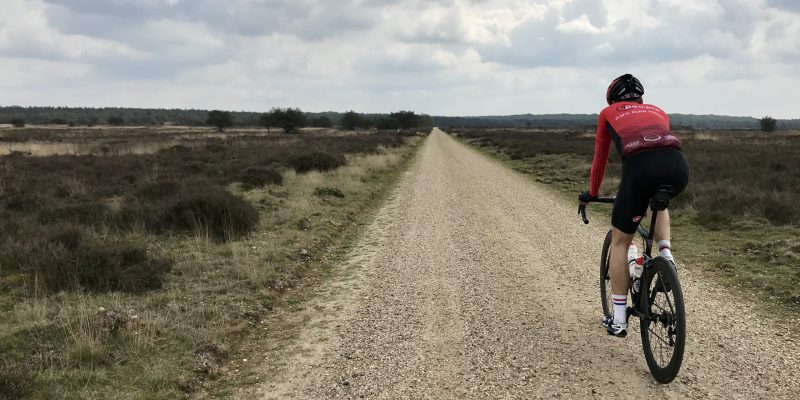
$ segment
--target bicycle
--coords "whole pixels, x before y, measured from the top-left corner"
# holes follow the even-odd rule
[[[660,186],[651,197],[650,202],[652,214],[649,230],[639,224],[637,231],[643,241],[644,247],[642,276],[638,278],[640,290],[635,292],[636,279],[633,281],[629,292],[633,307],[628,307],[626,316],[639,318],[643,350],[650,371],[657,382],[665,384],[671,382],[677,375],[681,367],[685,345],[685,308],[682,290],[674,263],[663,258],[651,256],[657,213],[668,208],[673,191],[670,186]],[[600,264],[600,287],[601,301],[604,317],[613,316],[613,307],[611,297],[611,282],[609,274],[611,232],[610,229],[605,238],[602,250]],[[615,197],[597,197],[588,202],[614,203]],[[586,213],[586,205],[579,205],[579,212],[585,224],[589,223]]]

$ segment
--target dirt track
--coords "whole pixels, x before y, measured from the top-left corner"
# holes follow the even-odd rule
[[[536,184],[439,131],[434,131],[393,195],[354,250],[351,259],[338,278],[321,288],[318,296],[297,319],[304,319],[297,338],[266,358],[279,357],[280,372],[258,389],[258,398],[481,398],[624,397],[795,398],[800,388],[800,346],[789,337],[787,327],[756,318],[755,307],[685,269],[681,271],[688,308],[688,340],[684,366],[678,378],[669,385],[657,385],[649,375],[642,353],[637,324],[626,340],[608,337],[600,326],[596,263],[607,222],[597,220],[587,227],[580,223],[575,208]],[[680,238],[675,238],[676,255],[680,258]]]

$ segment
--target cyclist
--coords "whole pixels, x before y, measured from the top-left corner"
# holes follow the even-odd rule
[[[606,95],[608,105],[599,115],[596,134],[595,149],[590,178],[590,190],[579,195],[579,203],[584,204],[592,198],[598,196],[608,159],[610,144],[613,141],[622,158],[622,175],[612,212],[612,239],[610,259],[610,274],[614,307],[613,317],[603,319],[603,324],[609,334],[620,337],[627,336],[627,295],[631,283],[628,267],[628,252],[638,225],[645,213],[649,214],[649,199],[659,185],[671,185],[674,189],[673,197],[684,190],[688,182],[688,165],[681,151],[680,140],[671,132],[668,115],[657,106],[643,103],[644,89],[639,80],[630,74],[625,74],[612,81]],[[666,210],[659,212],[655,235],[660,255],[672,261],[669,215]]]

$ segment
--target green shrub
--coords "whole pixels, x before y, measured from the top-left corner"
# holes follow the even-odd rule
[[[279,168],[275,166],[270,166],[266,167],[250,167],[244,170],[240,177],[242,184],[242,188],[247,190],[264,186],[268,184],[281,185],[283,182],[283,177]]]
[[[232,194],[221,187],[196,184],[186,188],[179,194],[171,204],[167,205],[160,217],[158,223],[162,229],[169,229],[178,231],[195,232],[205,230],[214,238],[222,241],[235,239],[245,235],[254,229],[259,220],[258,212],[251,204],[243,199]]]
[[[289,161],[289,165],[299,173],[302,173],[314,170],[321,171],[323,172],[335,169],[346,164],[346,162],[343,156],[337,155],[333,155],[322,152],[313,152],[311,153],[303,154],[292,157]]]

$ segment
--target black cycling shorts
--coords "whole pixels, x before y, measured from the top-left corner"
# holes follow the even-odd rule
[[[633,234],[647,210],[650,198],[660,185],[672,185],[675,191],[673,196],[678,194],[684,190],[688,184],[689,166],[681,151],[673,148],[657,148],[636,153],[624,158],[622,164],[622,175],[612,214],[612,225],[623,232]]]

